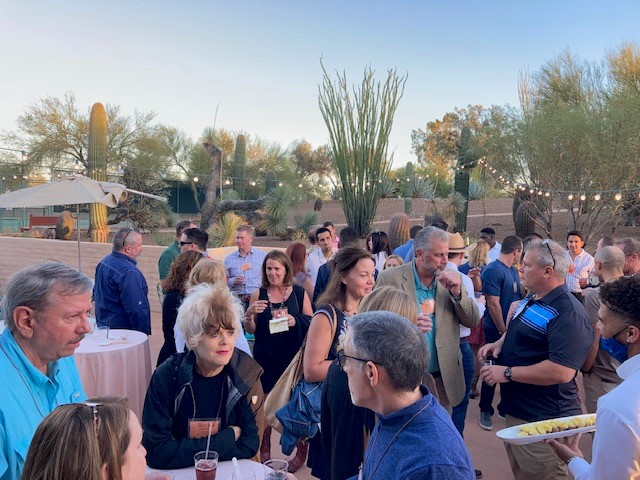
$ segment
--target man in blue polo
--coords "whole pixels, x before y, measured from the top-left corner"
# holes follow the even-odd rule
[[[492,385],[501,383],[502,410],[506,416],[506,427],[582,413],[575,380],[577,372],[584,363],[593,341],[593,331],[583,305],[570,293],[565,281],[572,260],[563,247],[551,240],[532,241],[527,248],[521,267],[522,283],[531,294],[518,305],[504,335],[497,341],[483,346],[479,351],[479,356],[485,358],[489,354],[500,357],[500,365],[486,365],[482,368],[479,380]],[[568,472],[566,464],[557,457],[549,445],[539,442],[525,445],[504,444],[515,479],[557,480],[567,478]]]
[[[59,405],[84,401],[86,397],[72,355],[82,339],[91,329],[87,319],[91,308],[91,279],[61,263],[47,262],[28,267],[14,274],[9,281],[4,302],[4,320],[6,328],[0,336],[0,377],[3,387],[0,397],[0,480],[19,479],[33,434],[41,421]]]
[[[113,252],[103,259],[96,267],[94,292],[95,309],[97,324],[101,326],[139,331],[151,335],[150,307],[148,299],[148,288],[146,280],[142,272],[138,269],[136,260],[142,252],[142,236],[137,229],[129,227],[120,229],[113,237]]]

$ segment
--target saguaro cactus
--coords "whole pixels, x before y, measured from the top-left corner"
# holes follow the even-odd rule
[[[404,209],[406,214],[410,216],[412,212],[413,185],[414,175],[414,168],[412,162],[407,162],[405,172],[406,180],[405,178],[404,201]]]
[[[245,199],[245,181],[246,157],[246,137],[242,134],[237,137],[234,156],[233,169],[233,181],[234,189],[238,194],[241,199]]]
[[[265,173],[265,195],[269,194],[269,192],[278,187],[278,182],[277,177],[275,172],[271,170],[270,170]]]
[[[92,179],[100,181],[106,181],[107,157],[107,120],[106,111],[103,105],[98,102],[92,106],[90,118],[88,164],[89,162],[89,175]],[[92,241],[99,243],[106,243],[108,238],[109,230],[107,223],[107,213],[105,204],[95,203],[90,205],[90,229]]]
[[[478,155],[476,151],[471,148],[471,132],[468,126],[462,129],[460,139],[455,142],[458,149],[457,164],[457,170],[455,174],[455,181],[454,185],[455,191],[461,194],[464,198],[464,206],[455,216],[455,232],[462,232],[466,231],[466,226],[468,209],[469,187],[470,170],[475,166],[478,159]]]

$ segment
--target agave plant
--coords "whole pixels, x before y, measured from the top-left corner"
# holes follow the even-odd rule
[[[208,229],[210,243],[214,247],[220,247],[233,246],[235,243],[236,231],[239,226],[246,224],[245,220],[241,217],[231,212],[226,214],[217,222]]]
[[[414,176],[413,180],[412,191],[412,198],[433,198],[435,195],[435,186],[429,181],[420,177]]]
[[[482,183],[477,181],[478,180],[471,179],[469,185],[469,200],[479,200],[484,196],[485,192],[485,187]]]
[[[313,226],[318,223],[318,217],[317,212],[308,212],[301,215],[296,215],[294,218],[294,223],[296,231],[302,232],[306,236]]]
[[[380,186],[381,198],[395,198],[397,195],[397,188],[396,183],[390,180],[384,180]]]

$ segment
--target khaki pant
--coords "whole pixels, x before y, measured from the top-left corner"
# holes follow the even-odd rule
[[[515,480],[559,480],[568,478],[568,469],[566,465],[553,451],[550,446],[542,442],[537,442],[525,445],[514,445],[505,443],[505,447],[510,464]],[[526,423],[525,421],[509,415],[506,415],[506,427],[510,427]]]
[[[588,413],[596,413],[598,399],[605,394],[613,390],[618,384],[603,381],[601,377],[594,373],[589,374],[583,374],[583,382],[585,393],[585,406]]]
[[[436,386],[439,403],[443,406],[450,416],[452,412],[452,406],[446,392],[441,375],[434,378]]]

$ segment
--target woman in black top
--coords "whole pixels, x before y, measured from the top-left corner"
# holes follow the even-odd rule
[[[197,262],[203,258],[200,252],[192,251],[188,251],[179,255],[170,266],[170,270],[168,276],[162,283],[162,289],[165,293],[162,305],[162,327],[164,339],[164,343],[159,353],[157,363],[157,367],[161,364],[174,353],[176,353],[174,330],[179,306],[184,298],[186,289],[186,285],[190,272]]]
[[[306,334],[312,312],[310,299],[303,288],[294,284],[292,264],[288,256],[282,251],[274,250],[267,254],[262,266],[262,286],[251,295],[250,304],[246,312],[245,327],[248,333],[255,333],[255,341],[253,351],[254,356],[265,372],[261,378],[264,391],[268,393],[273,387],[298,351]],[[270,441],[271,427],[266,427],[261,448],[261,460],[266,461],[270,456]]]

